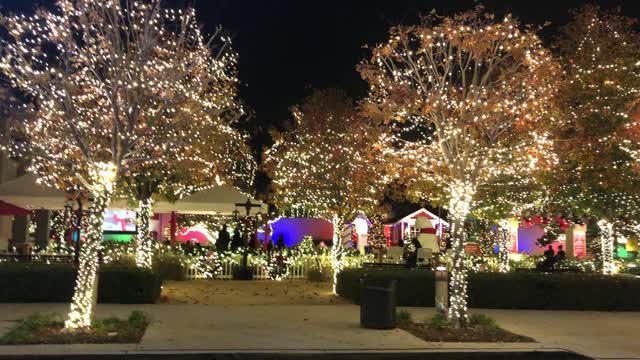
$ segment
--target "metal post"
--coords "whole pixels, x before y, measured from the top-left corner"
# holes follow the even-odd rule
[[[448,306],[448,273],[446,267],[442,266],[437,266],[435,273],[435,303],[436,311],[442,314],[446,314]]]
[[[177,215],[175,211],[171,211],[170,226],[170,243],[173,247],[174,246],[176,242],[177,222]]]

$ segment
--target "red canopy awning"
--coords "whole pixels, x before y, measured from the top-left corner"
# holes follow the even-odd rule
[[[0,200],[0,216],[20,216],[27,215],[31,214],[31,211],[27,209],[22,208]]]

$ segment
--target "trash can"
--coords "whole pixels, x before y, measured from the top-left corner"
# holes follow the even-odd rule
[[[360,319],[361,327],[375,329],[392,329],[396,327],[396,286],[397,280],[386,280],[362,278],[360,281]]]

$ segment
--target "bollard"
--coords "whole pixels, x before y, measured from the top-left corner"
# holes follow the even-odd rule
[[[448,305],[448,273],[446,267],[442,266],[437,266],[435,273],[435,303],[436,311],[442,314],[446,314]]]

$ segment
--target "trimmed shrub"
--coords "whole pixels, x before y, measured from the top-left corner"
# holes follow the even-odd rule
[[[0,264],[0,302],[69,302],[73,294],[76,275],[72,266],[68,264],[58,264],[26,263],[5,262]]]
[[[608,276],[580,273],[554,273],[515,272],[506,274],[498,273],[470,273],[468,289],[469,297],[469,306],[475,308],[572,310],[619,310],[623,311],[640,310],[640,279],[628,275]],[[359,279],[365,276],[378,279],[397,279],[397,306],[434,306],[434,276],[432,272],[421,270],[365,268],[362,269],[344,269],[338,276],[337,290],[338,294],[359,304]]]
[[[306,278],[308,281],[315,282],[321,282],[328,281],[328,276],[320,270],[316,269],[311,269],[307,271]]]
[[[173,280],[182,281],[186,280],[187,276],[187,270],[182,260],[179,256],[172,256],[164,254],[162,256],[158,256],[154,257],[153,262],[153,269],[155,273],[159,275],[162,280]]]
[[[434,282],[435,280],[434,273],[430,271],[420,270],[398,269],[366,268],[351,268],[349,269],[343,269],[338,275],[338,280],[336,290],[339,295],[355,302],[359,304],[360,292],[360,279],[364,277],[377,280],[398,280],[396,290],[397,297],[396,301],[398,306],[421,306],[430,307],[435,306],[434,298],[435,294]]]
[[[142,303],[155,303],[160,298],[162,281],[159,275],[150,270],[128,267],[105,266],[100,272],[98,287],[98,301],[105,303],[127,303],[131,304]]]
[[[69,302],[72,298],[76,277],[75,268],[69,264],[15,263],[0,263],[0,302]],[[119,267],[106,265],[99,270],[98,301],[104,303],[155,303],[160,295],[162,281],[158,275],[149,270],[127,267]]]
[[[232,276],[233,280],[252,280],[254,271],[253,267],[249,266],[245,268],[244,266],[238,265],[239,266],[234,266],[232,270]]]
[[[574,273],[524,273],[517,272],[508,274],[490,273],[482,273],[470,274],[469,291],[469,305],[476,308],[523,309],[582,310],[640,310],[640,279],[629,275],[607,276],[596,274]]]

